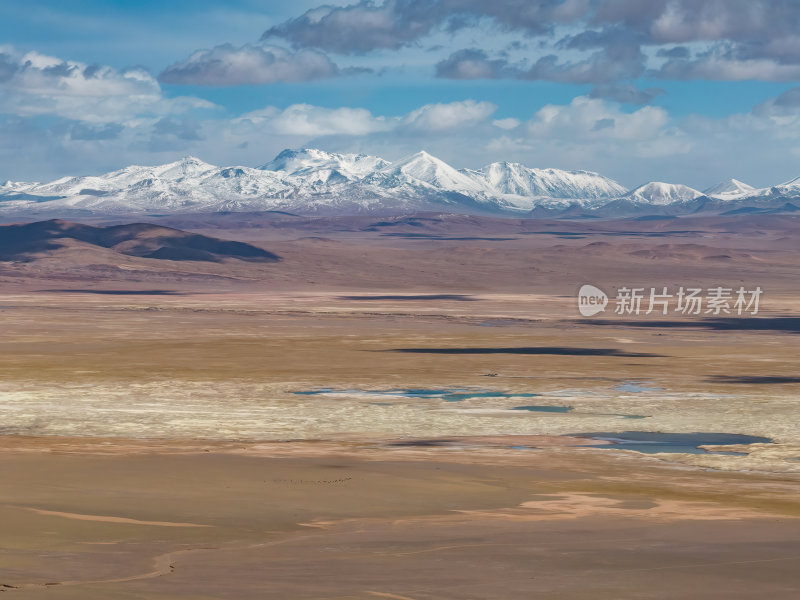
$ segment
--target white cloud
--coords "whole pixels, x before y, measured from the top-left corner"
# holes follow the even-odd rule
[[[246,132],[254,130],[275,135],[320,137],[331,136],[363,136],[380,133],[417,134],[423,135],[433,132],[446,132],[464,128],[468,130],[486,121],[497,108],[493,103],[468,100],[457,102],[424,105],[402,116],[391,116],[373,115],[368,109],[343,107],[334,109],[304,104],[296,104],[283,109],[269,107],[247,113],[231,121],[232,129],[237,132]]]
[[[469,127],[483,122],[496,111],[497,106],[489,102],[477,102],[473,100],[468,100],[459,102],[428,104],[410,112],[403,120],[404,124],[411,128],[423,131],[443,131],[452,130],[462,127]]]
[[[0,78],[0,114],[20,116],[52,115],[82,121],[99,123],[132,119],[138,115],[160,115],[180,113],[195,109],[213,109],[216,105],[202,99],[189,97],[167,98],[163,96],[159,84],[146,70],[139,68],[117,70],[107,66],[90,65],[31,52],[22,54],[9,47],[2,47],[0,51],[0,65],[5,76]]]
[[[333,109],[304,104],[296,104],[281,110],[271,107],[245,114],[232,122],[237,131],[252,127],[262,132],[292,136],[318,136],[345,135],[360,136],[379,131],[386,131],[392,127],[391,120],[384,117],[375,117],[368,110],[361,108],[343,108]]]
[[[590,83],[610,90],[631,84],[658,61],[648,61],[644,51],[654,53],[676,43],[696,47],[696,59],[678,61],[660,74],[665,78],[786,81],[798,79],[800,61],[800,4],[795,0],[513,0],[446,0],[429,3],[405,0],[362,0],[341,6],[325,4],[265,31],[262,40],[282,39],[294,48],[319,49],[338,54],[363,55],[389,50],[407,51],[399,61],[403,65],[409,48],[447,37],[446,44],[455,51],[436,65],[437,76],[456,79],[514,79],[549,80],[567,83]],[[510,61],[506,50],[489,56],[499,33],[515,37],[518,44],[528,46],[522,62]],[[471,48],[456,44],[458,35],[472,39]],[[649,102],[646,96],[634,96],[635,103]],[[721,49],[729,56],[705,56]],[[566,34],[558,41],[553,34]]]
[[[500,129],[509,130],[517,128],[521,123],[518,119],[512,118],[507,118],[503,119],[499,119],[492,121],[492,124]]]
[[[756,58],[740,59],[714,54],[710,54],[695,60],[676,59],[667,61],[654,74],[662,79],[692,80],[697,79],[720,81],[794,81],[800,79],[800,64],[782,64],[766,58]]]
[[[663,108],[647,106],[630,113],[621,112],[619,106],[600,99],[578,96],[567,105],[548,105],[540,109],[527,124],[528,133],[537,138],[577,141],[586,140],[620,140],[639,141],[651,139],[660,133],[670,118]]]
[[[230,86],[252,84],[265,84],[277,82],[300,82],[333,77],[342,74],[337,66],[322,52],[307,49],[294,52],[276,46],[266,45],[246,45],[238,48],[226,43],[209,50],[199,50],[186,59],[170,66],[161,73],[159,78],[162,82],[174,84],[195,85]]]
[[[138,68],[119,71],[107,66],[92,66],[74,61],[67,61],[33,52],[28,52],[17,59],[16,71],[14,76],[4,84],[22,93],[35,94],[55,94],[63,96],[95,97],[129,95],[156,95],[160,93],[159,85],[144,69]]]

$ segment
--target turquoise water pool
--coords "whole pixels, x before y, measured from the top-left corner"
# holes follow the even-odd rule
[[[628,432],[603,432],[574,434],[578,437],[607,442],[593,447],[602,449],[631,450],[644,453],[679,453],[704,454],[746,455],[747,453],[727,451],[709,451],[699,447],[706,445],[734,445],[760,443],[772,443],[771,438],[738,434],[696,432],[692,433]]]

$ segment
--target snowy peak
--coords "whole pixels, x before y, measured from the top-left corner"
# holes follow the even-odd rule
[[[496,193],[523,196],[539,196],[557,198],[573,198],[577,199],[610,198],[624,194],[627,190],[616,182],[593,172],[585,171],[568,171],[556,169],[536,169],[527,167],[519,163],[495,162],[475,172]]]
[[[447,191],[472,192],[485,192],[484,185],[468,175],[457,170],[445,162],[424,151],[421,151],[389,164],[375,172],[367,179],[370,183],[394,187],[405,184],[415,186],[432,187]]]
[[[317,180],[324,182],[333,177],[353,181],[360,179],[374,171],[390,163],[378,157],[361,154],[336,154],[317,149],[306,148],[299,150],[293,150],[287,149],[278,154],[273,160],[260,167],[259,170],[281,172],[292,176],[303,177],[316,176]]]
[[[192,156],[188,156],[178,161],[155,167],[149,169],[145,167],[144,170],[151,170],[154,176],[167,179],[181,179],[187,177],[194,177],[215,170],[217,167]]]
[[[31,186],[28,191],[44,195],[61,196],[98,195],[102,193],[110,193],[127,188],[144,187],[183,181],[196,181],[202,176],[212,172],[218,168],[193,157],[186,157],[178,161],[157,166],[140,166],[134,165],[98,176],[65,177],[46,184]]]
[[[155,178],[174,180],[201,175],[218,168],[197,158],[189,156],[174,162],[156,166],[145,166],[133,165],[96,177],[76,177],[58,181],[63,183],[90,179],[102,179],[120,182],[131,182],[138,179]]]
[[[703,196],[702,192],[681,184],[672,184],[661,182],[650,182],[634,189],[623,197],[637,203],[649,204],[657,206],[663,206],[675,203],[686,202],[697,198]]]
[[[740,181],[732,178],[719,183],[703,191],[705,195],[717,197],[728,198],[743,196],[754,191],[756,188]]]
[[[36,184],[8,180],[0,184],[0,193],[4,193],[21,190]]]

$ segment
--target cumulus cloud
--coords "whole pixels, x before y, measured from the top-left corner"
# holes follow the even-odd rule
[[[800,63],[794,64],[783,63],[767,58],[750,57],[737,46],[730,44],[719,44],[694,58],[670,58],[659,69],[651,71],[651,74],[662,79],[683,80],[699,79],[725,81],[792,81],[800,79]]]
[[[468,49],[457,51],[436,65],[436,73],[438,77],[457,79],[487,79],[508,78],[530,80],[545,80],[566,83],[583,84],[590,83],[599,84],[622,79],[632,79],[639,76],[644,70],[644,56],[637,46],[594,53],[583,61],[561,62],[557,55],[551,54],[541,57],[530,67],[515,65],[503,58],[492,59],[481,49]]]
[[[276,46],[266,45],[246,45],[241,47],[225,44],[209,50],[199,50],[186,59],[168,67],[159,75],[159,80],[165,83],[174,84],[229,86],[252,84],[265,84],[279,82],[300,82],[333,77],[343,73],[324,53],[315,50],[304,49],[294,52]]]
[[[692,60],[688,47],[659,48],[656,55],[670,59],[655,73],[662,79],[746,80],[785,81],[797,79],[800,74],[800,4],[793,0],[707,0],[703,2],[692,0],[659,0],[652,3],[652,10],[638,15],[628,2],[620,1],[600,4],[616,4],[617,14],[604,15],[600,12],[599,17],[621,19],[644,36],[644,42],[651,45],[705,43],[710,44]]]
[[[496,79],[505,78],[525,80],[543,80],[577,84],[594,84],[591,97],[611,99],[619,102],[635,104],[647,104],[659,95],[665,93],[663,89],[653,88],[640,89],[629,83],[618,83],[636,78],[644,72],[645,57],[636,45],[623,45],[609,51],[596,52],[586,59],[572,62],[560,62],[556,55],[543,56],[531,66],[513,64],[505,58],[490,58],[484,50],[473,48],[456,51],[436,65],[436,77],[452,79]]]
[[[428,104],[412,111],[402,120],[403,124],[411,128],[423,131],[433,131],[437,132],[457,129],[463,127],[469,127],[487,120],[496,111],[497,106],[489,102],[477,102],[473,100],[468,100],[459,102]]]
[[[583,57],[563,60],[556,54],[549,54],[540,57],[531,64],[515,63],[504,56],[492,59],[484,50],[473,48],[456,51],[436,65],[436,76],[442,78],[457,79],[498,79],[541,80],[572,84],[590,84],[594,86],[591,97],[612,99],[620,102],[636,104],[647,104],[664,90],[653,88],[642,90],[630,83],[644,73],[646,65],[646,57],[641,48],[641,37],[618,27],[587,31],[563,37],[555,44],[555,48],[573,54],[578,53]]]
[[[795,0],[705,0],[701,3],[694,0],[657,0],[652,3],[659,8],[644,24],[655,42],[677,43],[698,40],[715,40],[728,39],[745,42],[749,42],[758,39],[768,39],[786,34],[797,34],[800,23],[800,10]]]
[[[4,65],[4,73],[3,88],[31,94],[47,94],[86,97],[133,95],[150,95],[159,93],[158,83],[142,68],[134,68],[118,71],[108,66],[90,65],[74,61],[68,61],[34,52],[29,52],[24,54],[3,54],[0,59]]]
[[[486,26],[540,40],[542,48],[549,46],[551,34],[561,27],[586,30],[563,39],[539,56],[532,56],[529,68],[509,63],[505,58],[490,58],[484,51],[473,48],[461,49],[436,65],[436,76],[457,79],[540,79],[573,83],[611,84],[626,82],[641,76],[649,65],[645,48],[654,48],[653,56],[668,60],[658,72],[658,77],[679,79],[710,78],[724,80],[754,79],[780,81],[797,78],[796,66],[800,65],[800,4],[794,0],[628,0],[404,0],[362,1],[345,6],[322,5],[265,32],[262,40],[282,38],[297,48],[314,48],[341,54],[362,54],[377,50],[394,50],[417,43],[435,33],[471,28],[486,33]],[[723,43],[730,51],[690,60],[687,44],[699,44],[711,49]],[[575,51],[591,54],[575,59]],[[637,103],[646,99],[639,94]]]
[[[247,113],[232,121],[234,130],[241,133],[256,129],[261,134],[314,137],[337,136],[363,136],[379,133],[389,133],[406,135],[410,133],[424,135],[437,134],[463,128],[468,129],[487,121],[497,108],[493,103],[467,100],[448,103],[437,103],[424,105],[400,116],[373,115],[368,109],[343,107],[334,109],[306,104],[296,104],[283,109],[269,107]]]
[[[313,137],[335,135],[350,135],[357,136],[390,129],[392,125],[385,117],[376,117],[368,110],[361,108],[341,108],[333,109],[305,104],[294,104],[282,110],[272,107],[248,113],[233,121],[236,129],[255,127],[260,131],[278,135],[300,136]]]
[[[214,104],[198,98],[187,97],[165,98],[157,81],[145,69],[137,67],[120,70],[101,65],[90,65],[49,56],[34,52],[22,53],[6,48],[0,54],[0,114],[23,116],[52,115],[80,121],[98,123],[127,120],[139,115],[151,115],[177,113],[195,109],[213,109]]]
[[[378,49],[395,49],[428,34],[446,14],[439,2],[430,3],[400,0],[389,0],[381,6],[367,0],[355,4],[343,7],[322,6],[308,11],[303,15],[271,29],[263,34],[262,39],[266,40],[277,37],[285,39],[297,47],[313,47],[339,53],[360,53]]]
[[[573,62],[560,62],[556,55],[550,55],[540,58],[524,75],[524,79],[539,80],[547,80],[565,83],[584,84],[588,83],[599,84],[622,79],[631,79],[636,77],[644,71],[643,57],[639,51],[632,55],[615,57],[607,52],[597,52],[584,60]]]
[[[658,135],[668,123],[669,117],[663,108],[647,106],[630,113],[623,112],[616,106],[602,100],[582,96],[574,98],[568,105],[548,105],[540,109],[527,124],[527,128],[531,135],[547,139],[561,139],[573,141],[600,139],[639,141],[652,139]]]
[[[507,77],[512,78],[519,77],[523,71],[511,67],[505,58],[491,59],[485,51],[477,48],[469,48],[456,51],[436,65],[436,76],[442,78],[467,80],[476,79],[495,79]]]
[[[368,0],[342,7],[320,6],[265,32],[261,39],[283,38],[297,47],[312,47],[343,54],[357,54],[379,49],[398,49],[424,37],[438,29],[454,30],[473,25],[481,18],[490,18],[503,28],[539,34],[548,32],[554,22],[568,22],[586,11],[589,2],[585,0],[505,0],[490,2],[483,0],[385,0],[381,5]]]
[[[498,119],[491,122],[494,126],[504,130],[509,130],[517,128],[520,124],[520,120],[513,118],[507,118],[503,119]]]
[[[422,38],[439,29],[452,30],[474,25],[481,19],[487,19],[503,29],[533,35],[549,34],[557,24],[577,24],[593,26],[617,26],[643,36],[647,42],[657,44],[728,40],[746,43],[757,39],[764,40],[793,39],[800,33],[800,8],[794,0],[649,0],[496,0],[385,0],[379,3],[369,0],[362,0],[346,6],[322,5],[265,32],[264,39],[278,37],[286,39],[297,46],[318,48],[341,53],[358,53],[378,49],[396,49]]]

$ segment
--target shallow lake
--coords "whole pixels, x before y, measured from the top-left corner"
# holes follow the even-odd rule
[[[697,446],[706,445],[730,445],[760,443],[772,443],[771,439],[762,437],[739,434],[694,432],[687,433],[636,432],[629,431],[625,432],[604,432],[575,434],[575,437],[587,438],[608,443],[592,447],[604,449],[618,449],[631,450],[644,453],[654,453],[669,452],[676,453],[745,455],[746,453],[723,451],[708,451]]]
[[[459,402],[479,398],[529,398],[538,397],[540,394],[530,393],[514,393],[486,390],[448,388],[440,389],[412,388],[381,390],[355,389],[347,389],[319,388],[313,390],[295,391],[294,394],[310,396],[314,395],[333,396],[374,396],[395,397],[401,399],[423,398],[428,399],[439,399],[449,402]]]

